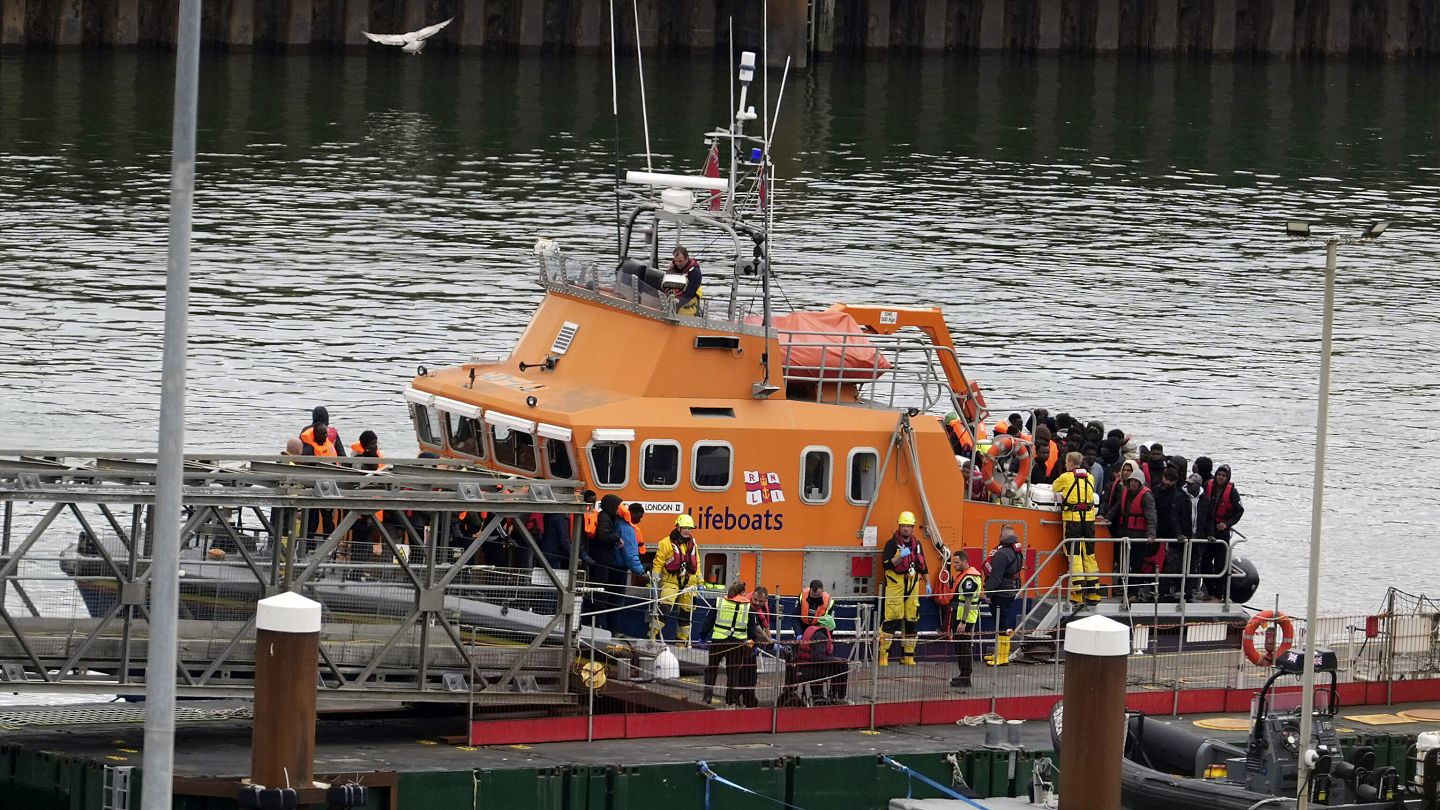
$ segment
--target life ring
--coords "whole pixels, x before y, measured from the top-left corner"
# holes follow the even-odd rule
[[[1242,647],[1244,654],[1255,665],[1272,666],[1276,659],[1290,649],[1295,639],[1295,631],[1293,623],[1286,613],[1266,609],[1256,614],[1248,621],[1244,629]],[[1256,636],[1262,637],[1263,651],[1256,646]],[[1280,639],[1277,646],[1275,635],[1275,628],[1279,629]]]
[[[1012,436],[1002,434],[995,436],[984,458],[982,473],[986,488],[990,493],[998,495],[1003,493],[1012,480],[1022,482],[1028,481],[1032,464],[1032,451],[1029,444]],[[1012,455],[1019,460],[1019,468],[1013,480],[1002,472],[997,475],[997,461],[1003,458],[1008,461]]]

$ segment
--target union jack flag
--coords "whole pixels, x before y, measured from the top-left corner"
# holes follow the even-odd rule
[[[772,472],[762,473],[758,471],[748,470],[744,472],[747,504],[752,506],[764,503],[781,503],[785,500],[781,486],[781,482],[778,473]]]

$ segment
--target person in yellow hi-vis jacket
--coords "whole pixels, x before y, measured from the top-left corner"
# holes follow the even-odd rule
[[[690,514],[682,514],[677,517],[673,530],[660,541],[652,565],[652,573],[660,583],[659,605],[664,625],[668,626],[673,617],[677,622],[676,639],[683,644],[690,642],[693,613],[694,592],[685,590],[698,582],[698,549],[693,537],[694,521]]]
[[[885,578],[883,596],[883,620],[879,637],[879,666],[888,666],[890,641],[897,633],[901,638],[903,654],[901,664],[915,665],[914,655],[917,639],[919,600],[928,571],[923,549],[914,533],[916,521],[913,512],[905,511],[898,516],[896,531],[883,548],[883,563]]]
[[[1101,602],[1095,539],[1095,491],[1093,479],[1083,466],[1083,453],[1071,452],[1065,457],[1066,471],[1055,479],[1053,486],[1062,515],[1066,553],[1069,559],[1071,579],[1069,593],[1069,600],[1076,605]]]

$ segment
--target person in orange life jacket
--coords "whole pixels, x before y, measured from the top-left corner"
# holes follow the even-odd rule
[[[974,442],[970,430],[956,412],[952,411],[945,415],[943,422],[946,429],[946,434],[954,455],[966,457],[972,457],[974,450]]]
[[[652,573],[660,582],[659,607],[662,618],[662,636],[673,618],[676,623],[676,638],[682,645],[690,641],[695,592],[690,587],[700,584],[698,548],[693,536],[694,518],[687,513],[679,515],[671,532],[660,541],[652,563]]]
[[[889,652],[892,636],[899,634],[902,644],[902,665],[915,665],[914,655],[917,641],[919,599],[924,590],[928,568],[920,542],[914,533],[916,518],[912,512],[906,511],[899,514],[895,532],[885,545],[882,553],[885,576],[883,587],[883,619],[879,640],[879,666],[888,666]]]
[[[799,602],[800,612],[799,622],[802,628],[815,625],[820,618],[831,614],[833,605],[831,595],[825,591],[821,580],[815,578],[809,585],[809,589],[801,595]]]
[[[1057,476],[1060,458],[1059,446],[1052,440],[1050,429],[1043,424],[1037,428],[1034,438],[1034,447],[1035,459],[1031,469],[1030,483],[1049,484],[1053,482]]]
[[[1074,605],[1093,604],[1101,601],[1098,561],[1096,557],[1095,530],[1095,489],[1093,480],[1083,466],[1083,455],[1071,452],[1066,459],[1066,471],[1053,482],[1056,500],[1062,515],[1063,533],[1071,577],[1069,599]]]
[[[698,261],[690,257],[686,248],[677,245],[674,251],[671,265],[668,269],[670,273],[682,275],[686,278],[685,287],[678,293],[675,304],[677,313],[685,315],[697,315],[699,301],[702,295],[701,288],[703,275]]]
[[[1176,522],[1177,507],[1183,496],[1179,484],[1179,473],[1167,460],[1158,471],[1159,484],[1153,491],[1157,517],[1157,537],[1170,540],[1164,543],[1165,553],[1161,573],[1168,575],[1159,579],[1159,598],[1164,601],[1177,601],[1183,592],[1182,568],[1184,564],[1184,544],[1178,540],[1179,528]]]
[[[1011,637],[1017,623],[1020,604],[1018,597],[1021,586],[1024,559],[1015,530],[1006,524],[1000,531],[999,544],[985,563],[986,575],[984,586],[983,600],[990,603],[995,622],[996,642],[994,655],[984,657],[988,665],[1004,665],[1009,663]]]
[[[1127,571],[1131,601],[1148,601],[1155,597],[1153,579],[1138,575],[1160,571],[1164,560],[1164,545],[1156,542],[1157,521],[1154,496],[1145,483],[1144,474],[1139,468],[1133,468],[1122,492],[1106,514],[1114,536],[1139,539],[1143,541],[1130,544]]]
[[[643,506],[637,502],[632,502],[627,505],[627,509],[621,515],[626,518],[633,529],[636,537],[637,551],[638,555],[646,555],[647,549],[644,534],[639,525],[645,513]]]
[[[755,669],[753,647],[755,643],[768,644],[770,639],[752,609],[745,582],[737,581],[729,586],[726,597],[718,601],[702,630],[702,637],[708,645],[708,660],[704,675],[705,688],[703,700],[707,705],[712,701],[721,663],[725,665],[727,682],[725,704],[752,707],[759,705],[754,693],[755,681]]]
[[[312,411],[311,425],[301,431],[300,438],[308,444],[314,444],[315,427],[323,424],[326,428],[319,433],[332,442],[336,450],[335,455],[345,456],[344,446],[336,429],[330,425],[328,411],[324,406],[316,406]],[[317,453],[307,453],[307,455],[322,455]]]
[[[582,492],[582,499],[585,505],[578,528],[580,552],[580,560],[587,570],[592,561],[589,554],[589,545],[594,536],[598,520],[597,495],[594,490],[587,489]]]
[[[378,438],[374,431],[366,430],[361,433],[357,442],[351,445],[351,453],[355,457],[383,458],[383,454],[378,450]],[[371,471],[380,469],[381,465],[377,464],[361,464],[360,469]]]
[[[952,555],[950,563],[950,585],[935,597],[937,604],[942,606],[942,613],[949,630],[948,635],[955,641],[958,667],[958,675],[950,681],[951,688],[968,688],[971,684],[974,653],[975,635],[979,628],[979,605],[983,595],[982,574],[971,565],[967,553],[962,550]]]
[[[616,556],[616,567],[622,571],[649,581],[649,575],[640,559],[639,540],[635,524],[643,515],[643,509],[639,504],[631,503],[628,507],[617,510],[619,520],[616,525],[623,543]],[[625,584],[623,578],[620,584]]]
[[[801,684],[809,684],[812,705],[842,704],[847,703],[849,662],[834,655],[833,631],[826,624],[816,623],[808,625],[797,642],[795,659]]]
[[[1174,518],[1177,534],[1180,539],[1191,543],[1191,557],[1190,574],[1219,574],[1224,565],[1225,546],[1222,542],[1214,541],[1214,517],[1213,504],[1205,493],[1201,475],[1192,473],[1176,501]],[[1212,598],[1221,588],[1217,579],[1186,579],[1183,592],[1194,600]]]
[[[335,457],[343,454],[343,450],[336,441],[328,438],[328,426],[324,423],[318,422],[300,433],[300,440],[304,443],[303,455],[321,457]],[[316,436],[323,437],[317,440]]]

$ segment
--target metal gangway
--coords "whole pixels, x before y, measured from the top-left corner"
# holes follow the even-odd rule
[[[179,695],[196,697],[248,697],[253,676],[256,601],[283,591],[292,590],[323,604],[319,690],[323,698],[471,703],[475,706],[574,704],[568,665],[576,656],[580,582],[576,574],[578,545],[570,544],[568,564],[552,565],[541,552],[536,523],[556,514],[575,532],[583,506],[577,481],[516,479],[452,459],[336,458],[206,454],[185,456],[180,560],[179,655],[175,676]],[[154,454],[0,450],[0,664],[0,691],[144,694],[157,473]]]

